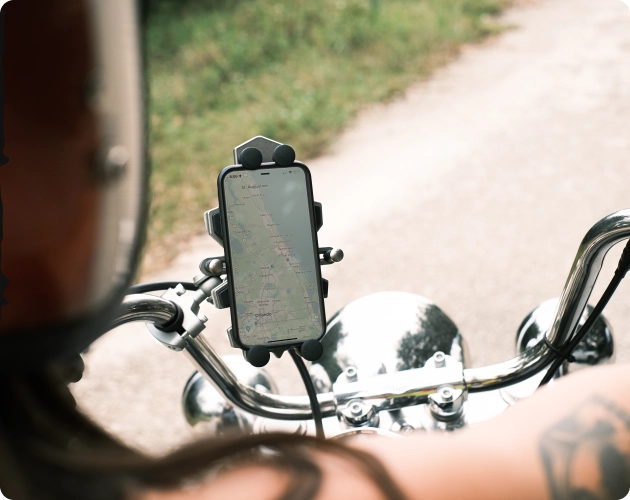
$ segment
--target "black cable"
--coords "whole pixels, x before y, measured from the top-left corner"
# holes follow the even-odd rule
[[[303,380],[310,402],[316,429],[316,436],[321,439],[325,439],[323,428],[322,415],[321,410],[313,382],[307,369],[302,359],[294,349],[290,349],[289,352]]]
[[[166,290],[169,288],[175,288],[179,283],[187,290],[191,291],[195,291],[198,289],[194,283],[188,282],[166,281],[161,282],[153,282],[138,284],[132,286],[127,289],[127,295],[132,294],[136,294],[143,293]]]
[[[553,362],[550,368],[539,385],[544,385],[548,383],[556,372],[567,356],[570,356],[573,351],[588,332],[592,326],[599,317],[621,281],[622,278],[615,275],[608,286],[606,290],[589,316],[585,323],[565,346],[558,349],[560,353]]]
[[[561,347],[553,351],[561,351],[552,363],[548,371],[542,380],[540,386],[547,384],[549,382],[565,359],[570,357],[573,351],[588,333],[590,329],[601,314],[621,282],[630,269],[630,239],[625,247],[614,275],[611,281],[591,313],[582,327]]]

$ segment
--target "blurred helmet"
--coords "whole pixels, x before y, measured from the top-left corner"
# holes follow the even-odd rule
[[[0,259],[0,371],[31,368],[53,358],[83,349],[105,330],[133,276],[142,242],[146,213],[146,181],[142,67],[139,46],[139,23],[134,1],[127,0],[13,0],[2,7],[4,39],[3,67],[4,85],[4,147],[0,156],[1,237]]]

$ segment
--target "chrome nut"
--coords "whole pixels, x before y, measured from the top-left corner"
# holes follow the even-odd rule
[[[453,387],[448,384],[439,388],[436,393],[432,394],[429,398],[429,408],[432,415],[436,420],[443,421],[450,421],[455,420],[460,417],[463,412],[466,395],[465,391]]]
[[[344,422],[350,426],[356,427],[365,425],[376,426],[378,421],[378,415],[374,406],[368,404],[359,399],[355,399],[348,402],[341,411],[341,416]]]

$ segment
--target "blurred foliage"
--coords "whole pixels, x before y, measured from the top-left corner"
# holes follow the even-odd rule
[[[317,2],[302,0],[248,1],[208,0],[148,0],[149,13],[146,34],[150,92],[150,153],[153,167],[151,216],[144,270],[152,270],[169,259],[190,236],[203,231],[202,212],[216,205],[216,177],[221,168],[232,163],[232,147],[258,134],[293,145],[302,160],[320,153],[364,105],[393,98],[436,66],[451,58],[462,43],[476,41],[500,29],[493,18],[510,0],[321,0]]]

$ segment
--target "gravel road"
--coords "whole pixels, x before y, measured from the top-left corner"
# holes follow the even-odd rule
[[[330,280],[330,295],[326,305],[329,316],[351,300],[376,291],[393,290],[413,292],[430,298],[450,315],[468,340],[475,366],[501,361],[513,355],[515,330],[525,315],[539,303],[560,293],[582,236],[601,216],[630,206],[630,11],[619,0],[543,0],[509,10],[504,20],[515,28],[479,46],[466,48],[457,60],[414,87],[399,101],[365,110],[324,156],[306,162],[313,172],[315,199],[323,203],[325,224],[319,234],[320,245],[341,247],[347,255],[343,263],[325,268],[323,276]],[[180,409],[181,389],[193,369],[183,356],[167,351],[152,340],[141,325],[120,328],[97,341],[87,356],[87,375],[73,388],[79,403],[103,425],[133,445],[156,454],[196,436],[185,422]],[[171,267],[148,279],[191,280],[202,258],[223,253],[208,236],[199,236]],[[619,359],[630,359],[630,284],[623,283],[605,313],[617,333]],[[207,338],[223,352],[234,353],[224,336],[230,313],[207,307]],[[271,370],[287,393],[300,392],[297,375],[287,356],[272,361]],[[611,250],[595,294],[600,294],[612,274],[621,248]]]

